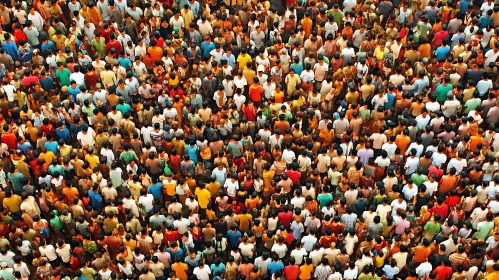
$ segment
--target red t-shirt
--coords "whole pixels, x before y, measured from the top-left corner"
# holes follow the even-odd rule
[[[284,268],[282,276],[285,277],[286,280],[297,280],[299,275],[299,266],[297,265],[289,265]]]
[[[453,272],[451,267],[441,266],[440,266],[436,268],[432,271],[437,275],[436,280],[445,280],[450,279],[451,276]]]
[[[285,227],[289,227],[293,219],[293,213],[290,211],[286,211],[288,212],[282,212],[278,214],[278,218],[281,224]]]
[[[460,201],[460,197],[456,196],[450,196],[443,202],[446,204],[450,207],[453,207],[457,205]]]
[[[293,183],[294,184],[299,184],[299,183],[301,176],[301,172],[297,171],[289,170],[288,169],[285,173]]]
[[[434,205],[430,210],[429,212],[433,214],[437,214],[440,215],[441,218],[443,218],[447,217],[449,211],[449,207],[447,204],[443,204],[439,207],[438,205]]]
[[[17,147],[17,140],[15,135],[13,134],[4,134],[6,135],[2,135],[1,139],[3,140],[1,141],[7,145],[9,149],[16,149]]]
[[[244,109],[244,114],[248,121],[252,122],[256,121],[256,116],[255,107],[252,108],[254,109],[250,109],[249,106],[245,106]]]
[[[181,239],[181,238],[180,234],[176,231],[172,231],[171,233],[165,232],[164,235],[164,241],[171,242],[176,241],[180,241]]]

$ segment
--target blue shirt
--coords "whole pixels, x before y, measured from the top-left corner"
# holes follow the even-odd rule
[[[74,89],[70,86],[68,87],[66,88],[68,88],[67,92],[72,95],[73,102],[74,101],[76,100],[77,93],[78,95],[81,91],[77,85]]]
[[[116,107],[116,109],[122,113],[123,115],[128,112],[132,112],[132,107],[131,109],[130,105],[126,104],[118,104]]]
[[[55,45],[52,41],[48,40],[49,41],[45,44],[46,43],[42,43],[41,48],[43,54],[47,55],[55,52]]]
[[[471,2],[471,0],[461,0],[460,3],[461,4],[460,8],[459,13],[463,14],[466,13]]]
[[[76,136],[82,129],[82,125],[79,125],[71,124],[70,128],[71,132],[73,132]]]
[[[102,209],[102,196],[98,193],[94,193],[93,190],[88,190],[88,194],[91,200],[92,206],[93,208],[98,209]]]
[[[465,38],[465,34],[463,33],[457,33],[453,35],[451,39],[452,43],[451,44],[451,48],[453,48],[456,44],[457,46],[457,44],[462,37],[463,41]]]
[[[222,56],[222,60],[227,60],[229,65],[234,69],[235,69],[235,57],[232,53],[229,58],[225,53]]]
[[[58,152],[58,143],[55,141],[49,142],[51,141],[47,141],[45,144],[45,148],[49,151],[51,151],[55,154],[59,153]]]
[[[170,255],[172,263],[175,262],[176,262],[177,258],[178,258],[182,259],[184,252],[182,248],[178,248],[178,250],[177,251],[173,251],[171,248],[167,248],[166,250]]]
[[[131,60],[128,58],[119,57],[118,60],[119,64],[123,67],[128,71],[130,70],[130,67],[132,64]]]
[[[447,55],[450,51],[450,46],[442,46],[436,49],[435,56],[439,62],[443,61]]]
[[[387,95],[388,101],[385,105],[385,110],[386,110],[392,107],[394,103],[396,95],[396,94],[392,92],[393,93],[388,93]]]
[[[192,148],[191,145],[186,145],[185,148],[187,153],[192,161],[196,164],[197,164],[198,160],[198,153],[199,149],[197,145],[194,145]]]
[[[43,78],[39,80],[40,85],[45,91],[49,91],[55,89],[55,83],[51,76],[46,76],[46,78]]]
[[[295,63],[291,64],[290,69],[294,70],[295,74],[298,74],[296,75],[300,76],[303,70],[303,65],[301,63],[297,64],[293,64]]]
[[[207,43],[205,42],[207,41],[203,41],[201,44],[201,48],[203,51],[203,58],[207,59],[211,57],[211,56],[210,52],[215,49],[215,44],[213,42]]]
[[[383,267],[383,271],[385,274],[389,279],[393,279],[394,275],[395,275],[399,272],[399,268],[397,266],[393,267],[389,266],[390,265],[386,265]]]
[[[2,44],[3,47],[6,53],[11,56],[14,61],[19,60],[18,52],[18,48],[15,42],[13,40],[10,42],[4,41]]]
[[[56,129],[56,132],[55,130],[57,136],[61,139],[66,140],[64,141],[69,141],[70,139],[70,133],[68,129],[64,127],[62,130],[58,129]]]
[[[216,275],[217,273],[218,272],[223,273],[224,269],[225,271],[226,266],[222,263],[221,262],[219,266],[217,266],[214,264],[211,265],[210,268],[212,272],[212,275]]]
[[[148,187],[148,193],[152,194],[155,200],[159,200],[161,198],[162,184],[159,182],[158,181],[155,185],[151,184]]]
[[[227,233],[227,239],[229,244],[233,245],[237,245],[239,242],[239,238],[243,237],[242,236],[242,234],[238,231],[235,232],[235,233],[231,230],[230,229]]]
[[[486,16],[481,16],[479,19],[479,24],[478,26],[480,30],[485,28],[491,24],[492,22],[493,24],[493,19],[491,15],[489,18],[486,18]]]
[[[17,148],[22,150],[25,153],[23,154],[28,154],[29,149],[33,148],[32,147],[32,145],[28,142],[23,143],[25,144],[19,144],[18,143]]]
[[[284,266],[282,262],[281,261],[277,262],[276,262],[273,261],[268,264],[268,270],[271,275],[276,273],[277,272],[281,272],[284,268]]]

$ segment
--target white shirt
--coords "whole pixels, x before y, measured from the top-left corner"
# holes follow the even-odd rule
[[[432,270],[432,265],[428,262],[423,262],[425,263],[421,263],[416,269],[416,273],[417,273],[419,277],[424,278],[429,275]]]
[[[437,191],[438,187],[438,182],[436,181],[432,183],[429,181],[427,181],[423,183],[426,187],[426,193],[428,193],[431,197]]]
[[[296,156],[294,152],[293,151],[289,149],[285,149],[282,153],[282,158],[287,164],[291,164],[296,158]]]
[[[466,167],[467,167],[467,161],[463,159],[459,160],[456,158],[452,158],[449,162],[447,167],[447,171],[448,173],[453,166],[456,170],[458,174],[459,173]]]
[[[303,245],[303,248],[308,252],[312,251],[313,249],[313,247],[317,241],[317,239],[315,236],[309,235],[305,235],[307,236],[302,237],[301,241]]]
[[[54,247],[52,246],[54,245],[46,245],[46,247],[45,248],[41,247],[39,247],[39,252],[40,250],[41,255],[47,257],[49,261],[53,261],[57,259],[57,255]]]
[[[279,257],[279,258],[283,258],[286,254],[287,250],[287,246],[284,244],[280,245],[277,243],[272,246],[271,251],[272,252],[276,253]]]
[[[131,199],[125,199],[127,198],[123,199],[123,207],[126,209],[130,209],[130,211],[135,217],[139,217],[139,214],[137,205],[134,199],[130,198]]]
[[[148,212],[152,210],[153,208],[153,203],[154,199],[153,195],[149,193],[150,194],[146,194],[146,196],[140,196],[138,200],[139,204],[140,204],[144,207],[146,212]]]
[[[61,258],[63,262],[68,263],[70,262],[71,252],[71,246],[68,244],[64,244],[64,247],[62,248],[57,248],[56,251],[57,253]]]
[[[432,164],[439,168],[441,165],[442,164],[446,162],[447,158],[447,156],[443,153],[437,153],[439,152],[432,154]]]
[[[209,280],[210,278],[211,271],[209,267],[206,265],[204,265],[203,268],[198,267],[194,268],[193,272],[194,276],[195,274],[199,280]]]
[[[241,254],[244,256],[248,256],[246,257],[252,258],[253,256],[253,250],[255,246],[251,243],[246,244],[242,243],[240,243],[238,247],[241,251]]]
[[[416,172],[417,168],[419,165],[419,158],[417,157],[411,158],[413,157],[408,157],[406,161],[405,167],[406,169],[406,173],[410,175],[411,174],[415,172]]]
[[[392,209],[392,216],[395,216],[397,212],[397,209],[402,209],[402,211],[405,211],[407,207],[407,203],[404,199],[401,204],[400,202],[399,204],[398,199],[392,201],[391,205]]]
[[[397,148],[397,145],[394,143],[387,143],[389,142],[382,144],[382,150],[385,150],[387,152],[388,158],[390,158],[394,155]]]
[[[83,73],[79,72],[75,72],[75,73],[70,74],[70,79],[71,81],[75,81],[77,86],[79,87],[85,85],[85,78]]]
[[[301,265],[302,262],[304,257],[307,256],[308,253],[307,252],[304,248],[300,248],[299,250],[295,249],[291,251],[290,256],[294,258],[297,265]]]
[[[224,188],[226,189],[228,196],[232,197],[236,196],[236,192],[239,188],[239,184],[238,181],[232,182],[232,179],[228,179],[225,181]]]
[[[294,208],[298,208],[302,209],[304,204],[305,204],[306,200],[304,197],[295,197],[291,199],[291,204],[292,204]]]

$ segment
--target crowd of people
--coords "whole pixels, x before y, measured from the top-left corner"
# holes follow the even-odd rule
[[[0,3],[0,278],[4,280],[105,280],[124,279],[157,280],[499,280],[499,61],[499,5],[496,1],[446,0],[209,0],[96,0],[14,0]]]

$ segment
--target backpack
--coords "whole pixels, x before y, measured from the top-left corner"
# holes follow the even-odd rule
[[[394,58],[392,53],[387,53],[386,55],[385,53],[383,60],[384,60],[384,64],[385,66],[390,68],[393,67]]]

